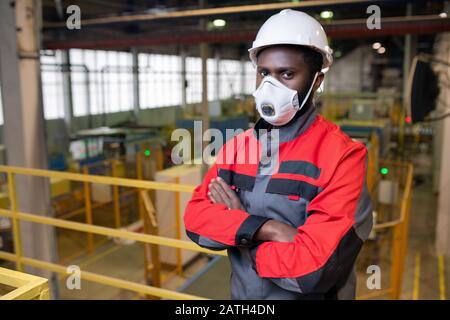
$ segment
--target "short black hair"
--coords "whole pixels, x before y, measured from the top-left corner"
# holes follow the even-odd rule
[[[280,46],[285,46],[292,47],[296,49],[301,53],[303,58],[305,62],[309,67],[310,69],[310,73],[311,77],[317,72],[321,72],[323,65],[323,57],[321,53],[316,50],[313,49],[306,46],[293,45],[289,44],[280,44]],[[256,57],[265,49],[264,47],[263,49],[258,51],[256,55]]]

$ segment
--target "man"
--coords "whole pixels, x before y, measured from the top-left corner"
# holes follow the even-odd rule
[[[305,13],[291,10],[283,10],[266,21],[259,31],[250,51],[250,57],[257,68],[257,89],[254,93],[257,109],[261,117],[253,129],[248,130],[226,143],[217,157],[216,164],[210,168],[201,185],[196,188],[185,212],[184,221],[188,236],[200,246],[215,250],[227,249],[232,268],[231,291],[232,299],[354,299],[356,282],[353,267],[357,256],[372,227],[372,209],[365,182],[367,152],[364,145],[349,138],[336,126],[317,114],[312,99],[324,78],[323,69],[331,66],[332,58],[324,30],[317,21]],[[243,154],[249,155],[256,152],[258,157],[256,163],[235,161]],[[268,142],[275,137],[278,141],[275,150],[269,150]],[[268,134],[259,134],[258,129],[265,129]],[[230,153],[234,161],[224,160]]]

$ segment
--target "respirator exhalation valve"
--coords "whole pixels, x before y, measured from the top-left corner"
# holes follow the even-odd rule
[[[273,105],[274,104],[267,103],[263,103],[261,107],[261,111],[263,112],[265,116],[271,116],[275,115],[275,109]]]

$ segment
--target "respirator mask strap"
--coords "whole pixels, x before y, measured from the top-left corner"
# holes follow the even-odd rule
[[[309,98],[310,95],[314,86],[316,80],[319,74],[319,72],[316,72],[309,89],[302,102],[301,105],[298,106],[298,110],[301,110],[304,105]]]

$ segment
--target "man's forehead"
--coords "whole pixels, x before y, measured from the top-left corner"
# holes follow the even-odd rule
[[[298,47],[292,46],[282,45],[278,45],[265,48],[260,51],[257,56],[257,64],[259,67],[266,64],[275,65],[297,65],[300,63],[304,62],[302,51]]]

